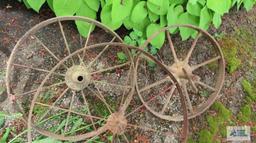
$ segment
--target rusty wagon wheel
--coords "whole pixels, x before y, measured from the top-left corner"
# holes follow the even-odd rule
[[[98,48],[104,49],[106,46],[110,47],[112,53],[118,49],[132,49],[141,52],[149,59],[156,61],[158,61],[147,53],[139,49],[119,43],[103,43],[92,45],[76,51],[62,60],[55,66],[45,78],[39,87],[32,101],[28,119],[29,141],[31,142],[32,139],[30,130],[33,128],[41,134],[57,139],[75,142],[84,140],[89,141],[98,138],[98,141],[107,142],[106,136],[111,136],[112,138],[111,142],[135,142],[146,136],[150,137],[154,135],[163,136],[163,138],[170,136],[179,141],[184,142],[187,140],[188,126],[187,112],[184,99],[181,101],[184,112],[183,114],[184,120],[181,131],[175,133],[168,131],[163,131],[156,128],[139,125],[133,118],[141,107],[141,106],[135,108],[129,107],[132,100],[135,88],[134,83],[133,62],[130,63],[127,81],[130,90],[121,90],[119,94],[115,93],[117,98],[109,98],[112,96],[107,93],[101,91],[97,86],[90,83],[91,79],[84,76],[84,80],[88,81],[82,89],[75,89],[69,93],[67,89],[73,89],[73,87],[69,85],[69,71],[66,72],[65,81],[68,88],[64,88],[55,89],[56,93],[54,93],[53,97],[57,98],[52,104],[46,103],[41,103],[43,102],[40,97],[45,94],[44,88],[46,83],[51,80],[54,75],[65,61],[80,54],[85,50],[86,51],[92,49],[94,50]],[[52,112],[51,114],[58,115],[67,113],[68,118],[57,124],[61,124],[64,121],[65,128],[64,133],[59,132],[52,132],[47,125],[40,126],[41,118],[37,119],[33,116],[36,104],[47,108],[46,112],[41,116],[45,117],[47,113]],[[83,123],[83,124],[88,123],[77,132],[74,134],[70,134],[70,130],[73,126],[69,127],[70,123],[67,122],[71,117],[73,115],[79,116]],[[175,83],[171,84],[171,86],[176,87],[179,92],[181,97],[183,98],[180,86],[174,76],[159,62],[159,66],[164,71],[168,73]],[[64,96],[69,96],[71,101],[68,107],[63,107],[57,106],[60,98]],[[105,115],[102,115],[96,112],[93,106],[95,104],[100,104],[105,107],[100,110],[106,109]],[[78,105],[74,106],[73,102],[77,96],[83,98],[86,109],[83,109],[84,106]],[[120,81],[116,86],[124,86]],[[151,138],[143,139],[152,142]],[[76,72],[73,72],[75,76],[75,80],[77,80]],[[66,128],[69,132],[65,132]],[[87,73],[85,69],[83,72]],[[137,114],[141,115],[141,112]],[[132,59],[128,60],[132,61]],[[90,75],[89,71],[88,75]]]
[[[18,42],[15,46],[8,62],[6,78],[7,90],[9,98],[24,116],[24,120],[28,125],[28,139],[30,143],[33,139],[39,134],[61,140],[79,141],[80,140],[92,139],[98,135],[102,138],[106,138],[107,134],[116,134],[123,137],[117,139],[125,142],[134,140],[133,136],[129,137],[122,135],[124,127],[128,126],[133,128],[142,130],[146,133],[150,132],[152,133],[161,132],[146,127],[129,123],[133,116],[134,112],[129,113],[129,119],[127,125],[123,124],[125,112],[132,98],[134,87],[134,71],[133,60],[129,53],[129,48],[121,44],[113,44],[110,42],[122,42],[121,38],[115,33],[96,21],[83,17],[57,17],[45,21],[37,25],[27,32]],[[82,38],[70,23],[75,21],[80,21],[85,26],[90,27],[86,40]],[[184,111],[184,124],[182,127],[182,138],[180,140],[186,141],[188,126],[185,109]],[[126,61],[118,61],[116,55],[121,52],[125,53],[127,57]],[[93,32],[90,31],[95,27],[99,27]]]
[[[188,117],[190,119],[195,117],[201,114],[211,106],[218,97],[220,91],[223,85],[225,72],[225,64],[223,55],[220,47],[216,40],[207,32],[201,29],[191,25],[177,25],[164,28],[151,36],[141,47],[142,49],[146,48],[157,39],[156,36],[165,36],[166,38],[164,46],[162,47],[157,56],[159,61],[167,67],[168,69],[177,79],[182,88],[186,101],[189,112]],[[166,87],[167,92],[165,96],[155,98],[155,99],[147,103],[147,97],[148,99],[151,93],[163,88],[166,82],[173,82],[166,74],[162,74],[158,69],[154,69],[154,72],[148,72],[148,70],[144,70],[146,74],[142,74],[144,66],[146,62],[138,58],[136,65],[136,89],[141,100],[148,110],[155,115],[163,119],[173,121],[179,121],[183,120],[182,115],[179,111],[181,109],[180,100],[174,87]],[[175,40],[172,40],[169,31],[174,31],[179,28],[181,30],[189,30],[194,32],[194,39],[190,39],[182,42],[181,37],[176,36]],[[141,79],[151,79],[151,82],[146,81]],[[178,45],[172,41],[179,41]],[[154,78],[157,74],[159,78]]]

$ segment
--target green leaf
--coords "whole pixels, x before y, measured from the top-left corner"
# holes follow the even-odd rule
[[[198,4],[199,3],[203,6],[205,6],[206,2],[206,0],[198,0]]]
[[[11,129],[10,128],[6,128],[5,131],[5,133],[3,135],[0,139],[0,143],[6,143],[10,133]]]
[[[43,4],[44,4],[46,0],[27,0],[27,2],[31,8],[37,12],[39,12],[40,9]]]
[[[169,0],[169,3],[172,4],[178,5],[183,4],[188,1],[186,0]]]
[[[193,25],[198,26],[199,20],[199,18],[195,16],[191,15],[187,12],[186,12],[182,14],[181,14],[178,21],[179,21],[179,24],[189,24]],[[188,38],[196,33],[196,31],[190,28],[179,27],[181,28],[179,28],[180,30],[180,34],[182,38],[182,40],[187,40]]]
[[[88,35],[88,33],[93,31],[95,27],[95,25],[93,25],[84,21],[75,21],[77,27],[79,32],[82,36],[86,38]],[[84,1],[83,3],[82,1],[81,6],[77,12],[76,13],[77,16],[84,16],[94,19],[96,19],[96,12],[90,8],[89,7]]]
[[[165,27],[167,24],[167,20],[166,15],[161,15],[160,18],[160,25],[161,27]]]
[[[207,7],[217,13],[221,15],[223,15],[223,14],[228,12],[230,8],[232,3],[231,4],[231,0],[207,0]]]
[[[189,2],[187,4],[186,10],[187,8],[188,13],[190,13],[192,15],[196,16],[200,16],[200,14],[202,7],[199,3],[191,4],[193,3]]]
[[[146,2],[144,1],[142,1],[138,3],[134,8],[132,12],[131,17],[132,22],[137,23],[141,23],[141,21],[142,21],[147,17],[148,13],[146,7]]]
[[[123,20],[130,15],[131,11],[133,7],[133,0],[113,0],[112,3],[112,8],[111,15],[113,23],[115,23],[119,22]]]
[[[151,22],[155,22],[159,19],[159,15],[157,15],[149,10],[148,11],[148,16]]]
[[[194,4],[196,4],[198,0],[189,0],[189,3]]]
[[[53,3],[53,7],[54,11],[57,16],[71,16],[75,14],[77,10],[79,10],[80,7],[82,3],[82,0],[54,0]]]
[[[28,0],[23,0],[24,4],[25,4],[26,8],[30,9],[31,8],[28,2],[26,1]]]
[[[147,1],[147,6],[150,11],[158,15],[165,15],[167,13],[169,6],[169,1],[167,0],[161,0],[157,3],[159,3],[159,5],[157,5],[153,3],[152,3],[149,1]]]
[[[255,0],[244,0],[243,3],[246,10],[248,11],[252,9],[254,4],[255,4]]]
[[[219,28],[222,22],[221,15],[220,15],[217,13],[215,13],[213,17],[213,23],[215,27],[215,28]]]
[[[128,58],[127,57],[123,52],[118,52],[117,55],[118,59],[122,62],[123,62],[127,61]]]
[[[38,140],[31,142],[34,143],[61,143],[63,142],[50,138],[45,138],[43,139]]]
[[[76,120],[70,131],[71,134],[75,133],[75,130],[79,128],[83,123],[83,119],[82,118],[78,118],[80,119]]]
[[[98,11],[100,5],[100,1],[98,0],[84,0],[88,6],[96,12]]]
[[[160,6],[161,6],[161,3],[166,0],[149,0],[147,1],[155,5]]]
[[[120,21],[114,22],[112,19],[111,15],[111,11],[112,5],[105,5],[102,10],[101,13],[101,17],[100,15],[101,19],[101,22],[106,25],[110,27],[112,30],[116,30],[117,29],[122,25],[122,21]]]
[[[201,12],[200,14],[200,18],[199,27],[205,30],[207,30],[208,29],[212,19],[212,16],[210,12],[207,7],[204,7]]]
[[[164,43],[165,39],[165,34],[166,33],[162,32],[158,35],[149,43],[153,44],[151,45],[158,49],[160,49]],[[146,33],[148,38],[150,37],[157,32],[163,28],[158,24],[153,24],[154,23],[150,24],[147,28],[147,30]]]
[[[53,0],[47,0],[47,3],[51,10],[54,11],[53,6]]]
[[[145,32],[148,25],[151,23],[149,19],[147,18],[149,17],[145,18],[142,22],[143,23],[133,23],[133,29],[136,30],[143,32]]]
[[[182,6],[180,5],[177,6],[174,4],[170,6],[168,10],[167,17],[168,26],[169,26],[173,25],[178,24],[178,18],[183,12],[184,11]],[[177,28],[174,28],[170,29],[170,32],[173,33],[177,30]]]
[[[127,30],[128,30],[132,29],[133,25],[132,20],[131,22],[130,17],[128,17],[124,19],[123,22],[124,25]]]

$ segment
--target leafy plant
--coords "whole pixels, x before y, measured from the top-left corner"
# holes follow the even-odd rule
[[[39,12],[43,4],[47,3],[57,16],[76,15],[89,17],[93,19],[97,18],[97,13],[99,13],[101,22],[108,26],[112,29],[115,30],[119,28],[123,25],[128,29],[142,32],[146,39],[151,36],[151,34],[164,27],[177,24],[191,24],[207,30],[212,23],[217,29],[221,24],[221,19],[224,14],[229,12],[230,9],[235,6],[239,9],[243,5],[248,12],[253,7],[256,2],[256,0],[18,0],[23,2],[27,7]],[[190,38],[195,36],[195,31],[186,28],[170,29],[170,33],[175,33],[179,31],[183,40]],[[90,26],[86,23],[76,22],[77,28],[82,36],[86,37],[90,31]],[[164,34],[160,34],[157,38],[152,41],[151,44],[158,49],[162,47],[165,36]]]

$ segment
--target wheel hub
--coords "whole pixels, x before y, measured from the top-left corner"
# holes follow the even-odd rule
[[[67,71],[65,75],[65,81],[69,88],[73,89],[74,90],[79,91],[83,89],[89,85],[91,78],[91,77],[88,70],[85,66],[77,65],[73,65],[75,66],[70,67]]]
[[[169,66],[169,69],[171,73],[173,73],[174,76],[179,80],[183,79],[188,80],[188,77],[192,77],[193,75],[191,66],[186,62],[182,61],[177,61],[179,62],[175,62],[173,65]]]
[[[124,133],[127,126],[127,120],[123,114],[118,112],[114,113],[112,113],[109,117],[107,121],[107,125],[109,130],[114,134],[120,135]]]

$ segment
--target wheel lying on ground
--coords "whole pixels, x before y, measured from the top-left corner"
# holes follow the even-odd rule
[[[160,49],[159,54],[156,55],[158,59],[176,78],[181,86],[186,99],[186,103],[189,111],[188,118],[191,119],[201,114],[211,106],[218,97],[224,82],[225,68],[225,64],[223,55],[219,45],[215,39],[207,32],[194,26],[188,25],[178,25],[164,28],[151,36],[140,48],[145,49],[149,48],[150,43],[154,43],[159,36],[165,36],[166,38],[164,46]],[[144,66],[149,62],[138,58],[136,62],[136,89],[141,100],[147,109],[152,113],[162,119],[173,121],[180,121],[184,119],[180,111],[181,109],[180,98],[177,94],[177,88],[165,86],[166,82],[172,82],[167,74],[163,74],[159,69],[153,69],[153,72],[148,72],[148,70],[144,70],[144,75],[143,70],[148,66]],[[183,42],[180,36],[176,36],[174,41],[180,41],[176,45],[172,40],[169,32],[177,29],[195,32],[194,33],[195,38]],[[150,97],[152,93],[159,90],[166,90],[164,96],[159,96],[149,102],[146,99]]]
[[[17,110],[23,113],[24,119],[27,123],[28,127],[28,142],[32,142],[39,134],[56,139],[71,141],[95,140],[108,141],[107,137],[113,137],[112,141],[127,142],[139,140],[143,137],[158,133],[164,137],[169,136],[167,132],[140,125],[134,119],[134,114],[144,106],[140,106],[134,110],[129,106],[133,98],[135,88],[134,77],[134,65],[133,58],[130,53],[131,49],[137,51],[136,47],[132,47],[122,44],[112,42],[122,42],[121,38],[116,34],[101,24],[88,18],[80,17],[57,17],[45,21],[37,25],[27,32],[16,44],[8,62],[6,78],[8,96],[17,108]],[[69,24],[78,21],[84,26],[90,26],[87,38],[83,39],[71,24]],[[179,140],[186,141],[188,124],[186,108],[184,105],[184,125],[181,125],[181,130],[182,136],[179,134],[175,136]],[[125,55],[125,60],[121,61],[117,59],[117,54]],[[93,32],[91,32],[94,27],[100,27]],[[172,75],[171,79],[175,80]],[[133,133],[137,133],[135,137]],[[135,132],[134,130],[140,130]],[[163,69],[164,67],[160,64]]]

